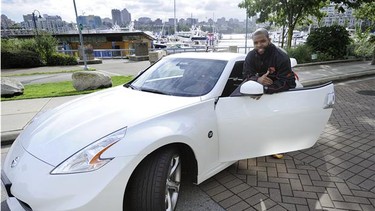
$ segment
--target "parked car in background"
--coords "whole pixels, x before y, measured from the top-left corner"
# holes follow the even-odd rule
[[[263,95],[263,86],[253,81],[242,82],[242,67],[246,55],[233,53],[182,53],[167,56],[148,68],[127,84],[84,96],[55,108],[35,117],[19,136],[10,149],[3,166],[1,177],[9,196],[7,203],[11,209],[48,211],[55,210],[174,210],[178,199],[183,170],[191,174],[194,183],[199,184],[239,160],[249,158],[304,149],[314,145],[329,119],[334,101],[334,88],[332,83],[311,87],[300,87],[285,92],[269,95]],[[262,97],[258,100],[251,99],[255,96]]]

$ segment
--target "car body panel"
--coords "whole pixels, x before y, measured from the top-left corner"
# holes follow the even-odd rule
[[[22,135],[29,137],[22,142],[25,149],[32,154],[42,160],[56,166],[71,155],[91,143],[121,128],[134,125],[153,117],[200,101],[200,98],[186,98],[152,94],[153,93],[142,92],[119,86],[104,92],[95,94],[64,106],[61,106],[48,113],[42,115],[31,123],[23,132]]]
[[[315,144],[327,121],[331,114],[332,109],[325,109],[327,99],[330,93],[334,93],[333,84],[330,84],[323,87],[312,89],[304,89],[273,94],[271,95],[263,95],[259,100],[255,100],[248,96],[241,96],[222,98],[218,101],[216,112],[218,119],[218,127],[220,139],[220,161],[224,162],[285,152],[298,150],[310,147]]]
[[[59,175],[49,175],[54,167],[38,159],[24,150],[20,144],[12,145],[13,151],[9,151],[10,154],[16,154],[20,155],[19,164],[13,168],[8,165],[2,166],[12,184],[11,189],[12,194],[19,200],[25,202],[34,210],[62,210],[122,210],[122,202],[126,185],[132,173],[126,168],[135,168],[142,158],[137,156],[117,157],[106,165],[94,172]],[[100,202],[105,200],[105,204]]]

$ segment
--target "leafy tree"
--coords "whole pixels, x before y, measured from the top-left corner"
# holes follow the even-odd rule
[[[318,52],[323,53],[329,57],[336,59],[342,58],[346,55],[347,51],[347,47],[351,41],[350,36],[347,30],[342,26],[334,25],[329,27],[324,27],[318,28],[312,31],[307,39],[306,43],[314,52]]]
[[[354,15],[357,19],[366,20],[370,21],[372,24],[369,28],[373,30],[375,29],[375,2],[368,2],[370,3],[365,3],[363,4],[355,10]],[[373,46],[372,55],[372,60],[371,64],[374,65],[375,65],[375,35],[370,36],[367,32],[365,37],[362,38],[364,39],[360,39],[360,43],[362,41],[369,42],[370,45],[368,46]],[[365,48],[362,50],[366,50]]]
[[[49,34],[44,34],[36,37],[36,48],[37,54],[38,52],[44,62],[49,63],[48,61],[51,57],[56,51],[56,47],[58,43],[58,41],[53,37]]]
[[[240,8],[246,8],[247,12],[249,16],[254,16],[259,14],[258,22],[264,22],[269,21],[274,23],[280,26],[286,26],[288,30],[287,48],[291,47],[293,32],[297,24],[301,23],[311,15],[320,17],[321,13],[320,9],[328,2],[325,0],[243,0],[239,5]]]

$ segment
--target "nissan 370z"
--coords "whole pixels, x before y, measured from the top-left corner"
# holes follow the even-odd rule
[[[311,87],[300,86],[285,92],[269,95],[263,93],[263,86],[253,81],[242,81],[242,72],[245,54],[227,53],[182,53],[167,56],[148,68],[126,84],[84,96],[38,115],[32,120],[14,142],[7,155],[2,171],[1,177],[8,193],[7,203],[11,210],[36,210],[40,211],[77,210],[130,210],[145,211],[174,210],[179,196],[181,182],[188,173],[195,184],[199,184],[226,168],[238,160],[309,148],[315,144],[324,128],[331,114],[334,101],[334,87],[332,83]]]

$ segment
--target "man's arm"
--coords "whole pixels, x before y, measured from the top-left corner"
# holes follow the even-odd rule
[[[276,73],[274,77],[273,78],[273,83],[270,85],[264,87],[265,91],[265,93],[270,94],[285,91],[291,88],[295,88],[295,78],[294,74],[291,69],[290,59],[286,57],[287,58],[284,58],[280,61],[278,61],[279,65],[276,65]]]
[[[251,80],[257,81],[258,78],[257,73],[255,67],[254,59],[254,54],[251,53],[253,52],[249,52],[245,59],[243,67],[243,73],[242,71],[244,81]]]

